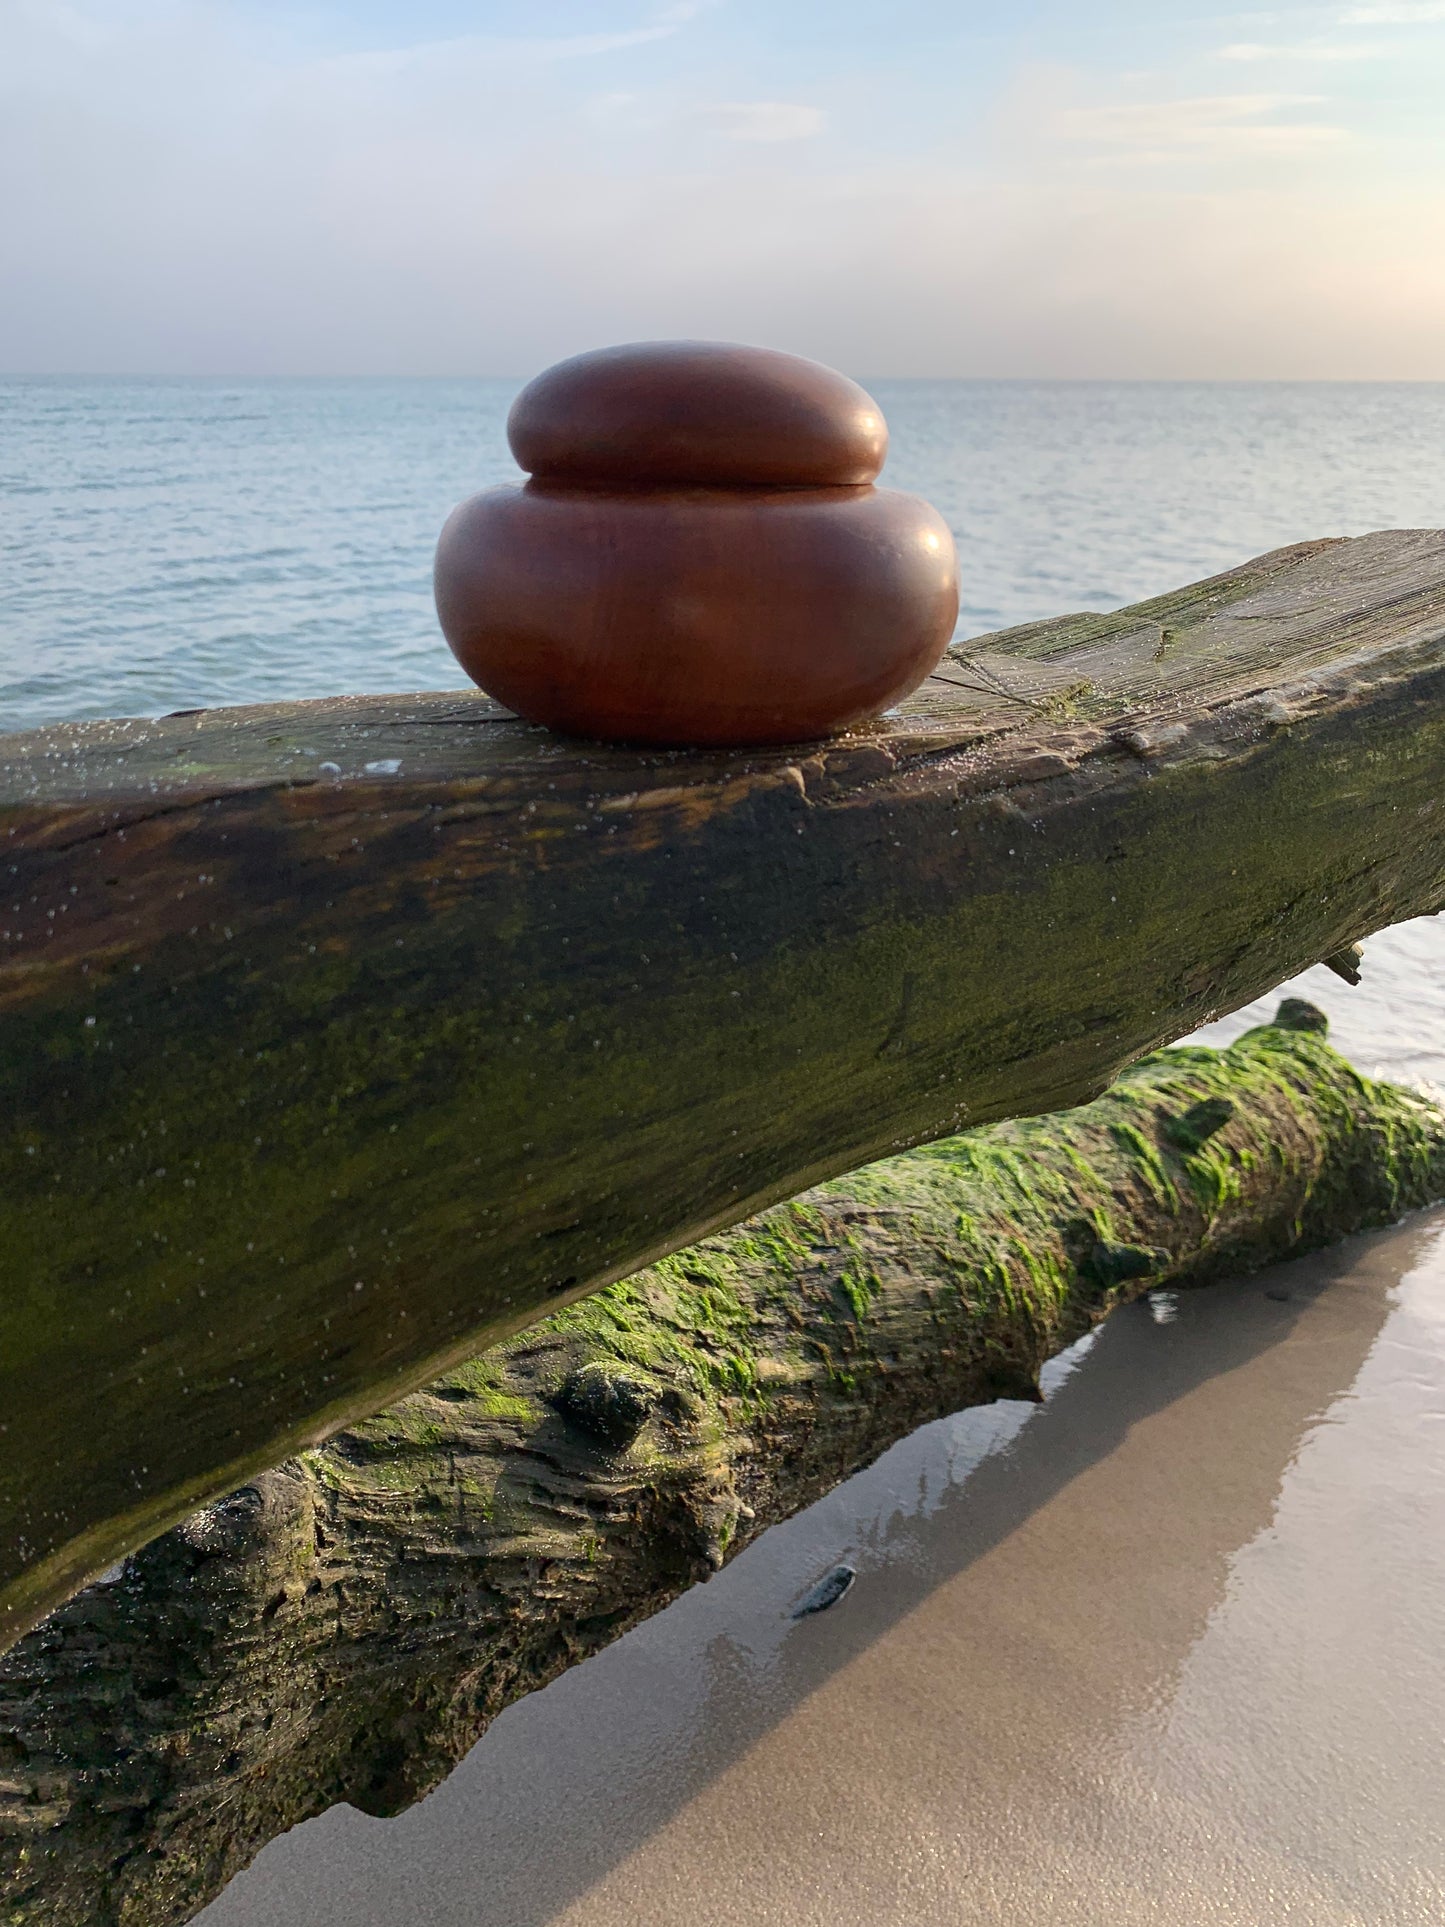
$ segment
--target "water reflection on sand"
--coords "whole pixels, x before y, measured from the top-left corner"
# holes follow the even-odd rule
[[[1050,1368],[1044,1406],[994,1405],[928,1427],[615,1647],[503,1715],[451,1780],[408,1816],[380,1823],[342,1808],[274,1843],[202,1918],[211,1927],[672,1927],[792,1927],[977,1922],[1239,1927],[1438,1923],[1445,1909],[1445,1211],[1263,1276],[1132,1306]],[[1364,1069],[1445,1085],[1445,932],[1423,921],[1369,945],[1363,991],[1313,971],[1297,987],[1329,1005],[1339,1037]],[[841,1606],[800,1622],[788,1617],[798,1593],[841,1558],[860,1574]]]

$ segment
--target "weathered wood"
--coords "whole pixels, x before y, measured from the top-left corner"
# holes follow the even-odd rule
[[[14,1636],[86,1578],[198,1504],[574,1297],[835,1172],[963,1126],[1082,1101],[1132,1058],[1380,926],[1445,903],[1445,533],[1415,532],[1301,546],[1115,616],[1077,616],[992,638],[885,721],[833,744],[765,754],[630,753],[559,741],[465,695],[343,700],[58,728],[0,742],[0,1252],[0,1632]]]
[[[341,1799],[389,1814],[446,1774],[503,1706],[605,1643],[922,1421],[994,1395],[1035,1396],[1038,1365],[1126,1296],[1162,1283],[1197,1283],[1314,1245],[1445,1193],[1445,1115],[1419,1098],[1359,1079],[1315,1032],[1265,1027],[1222,1054],[1189,1048],[1151,1058],[1090,1107],[1054,1119],[1003,1125],[886,1161],[706,1242],[554,1318],[186,1522],[66,1607],[0,1663],[0,1916],[15,1927],[160,1927],[189,1918],[269,1837]]]

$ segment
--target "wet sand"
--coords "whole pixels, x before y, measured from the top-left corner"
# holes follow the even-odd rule
[[[1131,1306],[1048,1369],[1044,1405],[995,1404],[929,1426],[616,1646],[503,1715],[450,1781],[408,1815],[383,1823],[341,1808],[275,1842],[200,1919],[219,1927],[878,1927],[1058,1923],[1060,1927],[1409,1927],[1445,1916],[1445,1210],[1255,1278]],[[1332,1010],[1338,1040],[1364,1069],[1445,1085],[1445,931],[1432,921],[1372,943],[1360,992],[1312,971],[1299,987]],[[794,1622],[791,1604],[839,1558],[859,1569],[851,1594],[829,1613]]]

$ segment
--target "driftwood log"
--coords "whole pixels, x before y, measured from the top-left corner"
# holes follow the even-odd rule
[[[1445,1115],[1425,1099],[1362,1079],[1323,1040],[1320,1014],[1296,1002],[1223,1053],[1188,1047],[1146,1059],[1092,1105],[1057,1117],[998,1126],[896,1157],[815,1190],[595,1295],[198,1514],[73,1600],[0,1661],[0,1917],[13,1927],[165,1927],[188,1918],[273,1835],[340,1800],[386,1815],[414,1801],[450,1769],[503,1706],[613,1638],[917,1425],[973,1401],[1035,1395],[1039,1364],[1125,1298],[1151,1286],[1199,1282],[1301,1251],[1445,1194]]]
[[[0,1645],[86,1580],[196,1507],[564,1303],[830,1175],[962,1127],[1084,1102],[1129,1061],[1371,931],[1445,901],[1445,532],[1407,532],[1303,545],[1116,615],[1077,615],[996,636],[957,659],[894,716],[837,742],[763,754],[638,753],[570,743],[525,726],[479,696],[352,699],[51,728],[0,742]]]

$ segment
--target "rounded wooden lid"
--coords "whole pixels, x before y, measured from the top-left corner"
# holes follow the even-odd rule
[[[879,407],[860,385],[818,363],[778,351],[731,344],[682,341],[630,344],[584,353],[546,370],[523,389],[509,413],[508,438],[517,464],[539,479],[624,486],[676,485],[809,487],[869,484],[877,477],[887,452],[887,428]]]

